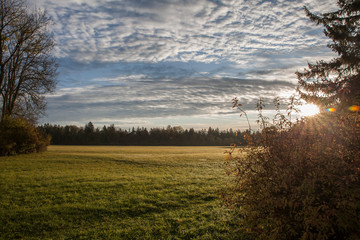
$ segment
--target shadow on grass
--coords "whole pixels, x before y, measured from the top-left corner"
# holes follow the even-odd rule
[[[71,232],[76,231],[84,226],[95,226],[104,222],[111,221],[123,221],[123,219],[139,217],[143,215],[165,212],[164,208],[155,206],[150,204],[143,204],[141,205],[135,205],[116,208],[96,207],[57,206],[52,208],[32,210],[28,209],[24,210],[10,211],[1,214],[0,221],[0,239],[11,239],[34,238],[47,238],[49,233],[53,234],[57,233],[68,234],[72,235]],[[57,238],[56,236],[50,236]]]

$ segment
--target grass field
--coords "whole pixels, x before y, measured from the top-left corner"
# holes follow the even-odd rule
[[[227,239],[236,238],[231,231],[231,222],[226,210],[222,207],[219,192],[224,183],[226,176],[222,167],[225,148],[217,147],[102,147],[80,146],[50,146],[48,151],[43,153],[0,158],[0,239]]]

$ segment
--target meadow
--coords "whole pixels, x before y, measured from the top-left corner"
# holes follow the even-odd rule
[[[0,158],[0,239],[228,239],[237,238],[231,230],[232,222],[227,210],[221,203],[219,192],[226,182],[226,175],[223,167],[225,147],[132,147],[108,146],[104,147],[82,146],[50,146],[47,152],[41,153]]]

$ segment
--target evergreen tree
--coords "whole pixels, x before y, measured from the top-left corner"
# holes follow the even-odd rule
[[[359,33],[360,13],[360,0],[338,0],[338,5],[340,9],[338,11],[322,14],[318,16],[312,13],[305,7],[305,11],[307,15],[312,21],[325,27],[324,31],[325,35],[333,41],[327,46],[339,55],[329,61],[319,61],[314,64],[308,64],[308,68],[303,72],[297,72],[299,83],[298,91],[304,100],[317,104],[325,108],[334,107],[339,111],[344,111],[353,105],[359,105],[360,97],[360,77],[359,73],[360,59],[360,37]]]

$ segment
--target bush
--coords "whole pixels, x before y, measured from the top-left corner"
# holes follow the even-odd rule
[[[235,210],[240,228],[248,233],[250,239],[357,239],[360,235],[360,146],[359,123],[358,114],[343,116],[327,113],[301,121],[284,131],[278,126],[268,131],[263,131],[261,141],[252,143],[248,148],[239,149],[240,154],[236,154],[235,148],[228,152],[227,159],[228,174],[233,176],[232,184],[223,192],[223,199]]]
[[[47,147],[50,143],[50,137],[46,135],[46,137],[39,133],[33,125],[29,123],[25,120],[20,118],[14,119],[10,117],[4,117],[0,124],[0,155],[11,155],[29,153],[45,151]]]

